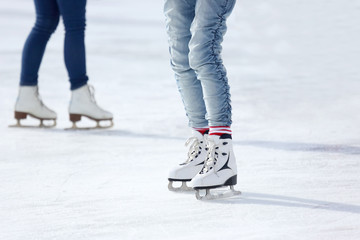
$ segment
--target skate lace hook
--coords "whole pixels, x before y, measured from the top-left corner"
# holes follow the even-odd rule
[[[190,145],[188,153],[188,158],[186,162],[188,162],[195,158],[196,155],[198,155],[199,149],[199,141],[197,137],[191,137],[186,141],[185,145],[186,147]]]

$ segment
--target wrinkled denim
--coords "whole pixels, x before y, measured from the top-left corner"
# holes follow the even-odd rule
[[[235,0],[165,0],[164,12],[166,17],[166,26],[169,39],[169,48],[171,59],[171,66],[175,73],[175,77],[177,84],[189,121],[189,127],[218,126],[230,126],[232,122],[231,117],[231,108],[229,87],[226,70],[223,64],[221,56],[223,37],[227,29],[226,20],[231,13],[235,4]]]
[[[88,80],[86,73],[86,63],[84,38],[85,24],[86,0],[34,0],[36,12],[36,22],[25,43],[22,55],[22,62],[20,84],[22,86],[34,86],[38,84],[38,73],[45,50],[47,44],[52,34],[58,26],[60,14],[62,16],[65,27],[64,56],[65,63],[71,83],[71,90],[79,88],[86,84]]]

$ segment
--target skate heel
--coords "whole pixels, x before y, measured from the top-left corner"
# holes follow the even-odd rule
[[[15,119],[19,120],[22,119],[26,119],[27,117],[27,113],[15,111],[14,115]]]
[[[237,184],[237,175],[235,175],[233,176],[227,180],[224,184],[224,186],[232,186]]]
[[[79,114],[70,114],[70,121],[73,122],[77,122],[81,120],[81,115]]]

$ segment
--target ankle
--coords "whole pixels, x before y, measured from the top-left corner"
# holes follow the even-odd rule
[[[198,132],[202,135],[208,134],[209,132],[209,127],[205,126],[207,127],[193,127],[193,130]]]
[[[231,138],[232,132],[230,126],[210,126],[209,135],[212,136],[218,136],[222,139]]]

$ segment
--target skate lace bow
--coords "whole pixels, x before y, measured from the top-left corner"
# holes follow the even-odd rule
[[[188,158],[186,162],[184,163],[187,163],[195,158],[196,155],[198,155],[200,149],[199,148],[200,143],[197,137],[191,137],[186,141],[185,146],[189,146],[190,145],[188,153]]]

